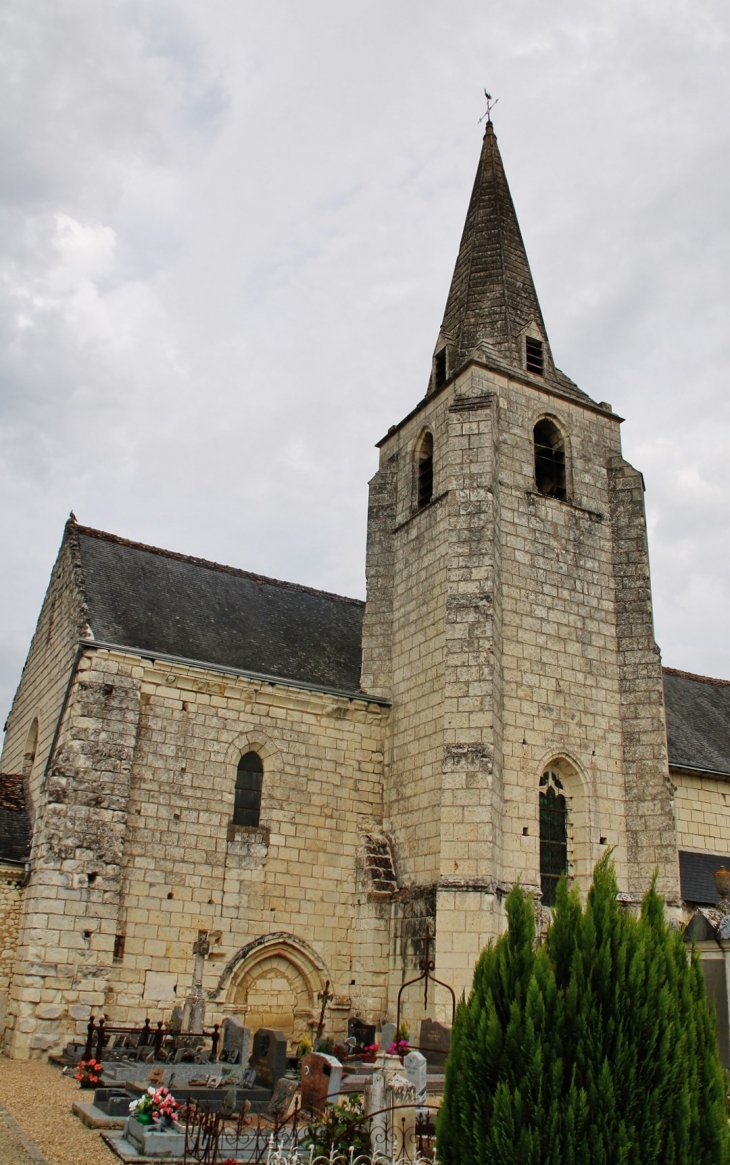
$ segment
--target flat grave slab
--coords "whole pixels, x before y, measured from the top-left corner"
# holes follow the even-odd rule
[[[99,1130],[119,1130],[123,1129],[127,1116],[112,1116],[96,1106],[93,1101],[74,1101],[72,1105],[72,1113],[78,1117],[87,1127]]]

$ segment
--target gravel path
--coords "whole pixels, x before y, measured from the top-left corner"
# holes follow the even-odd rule
[[[103,1143],[98,1132],[86,1128],[71,1112],[71,1103],[80,1094],[77,1082],[62,1076],[61,1072],[44,1061],[9,1060],[0,1056],[0,1103],[18,1123],[25,1134],[46,1158],[50,1165],[119,1165],[118,1160]],[[0,1162],[4,1165],[36,1165],[36,1161],[26,1153],[0,1115]]]
[[[5,1165],[36,1165],[24,1150],[17,1139],[10,1131],[0,1113],[0,1161]]]

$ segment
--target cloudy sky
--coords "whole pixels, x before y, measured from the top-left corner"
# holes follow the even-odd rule
[[[730,14],[726,0],[365,0],[4,0],[0,9],[1,144],[0,481],[3,568],[0,574],[0,711],[9,707],[69,509],[83,522],[130,538],[347,594],[363,595],[366,484],[376,467],[375,441],[422,397],[480,148],[484,86],[499,97],[495,124],[557,363],[586,391],[624,415],[624,453],[645,474],[658,639],[667,665],[730,678],[730,357],[728,353]]]

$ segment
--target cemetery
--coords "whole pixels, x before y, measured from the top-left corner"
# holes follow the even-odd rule
[[[358,1146],[357,1159],[407,1163],[434,1159],[435,1114],[443,1087],[444,1066],[450,1043],[450,1028],[426,1016],[420,1023],[417,1040],[411,1043],[406,1026],[386,1021],[379,1029],[354,1017],[349,1020],[346,1039],[338,1043],[325,1036],[325,1012],[330,997],[325,989],[314,1041],[303,1040],[293,1049],[282,1032],[272,1028],[249,1029],[238,1015],[205,1029],[204,1007],[176,1007],[167,1021],[146,1021],[137,1029],[115,1025],[102,1016],[89,1018],[85,1041],[71,1041],[61,1055],[49,1055],[49,1062],[81,1084],[71,1111],[88,1128],[97,1130],[115,1157],[129,1165],[145,1162],[271,1162],[273,1155],[279,1165],[320,1158],[349,1160],[350,1144]],[[426,959],[426,969],[414,982],[426,981],[426,1001],[431,967]]]

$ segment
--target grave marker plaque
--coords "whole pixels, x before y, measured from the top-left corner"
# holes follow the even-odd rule
[[[397,1026],[393,1023],[389,1022],[382,1025],[381,1034],[381,1040],[382,1050],[387,1051],[388,1047],[396,1040]]]
[[[451,1029],[442,1023],[431,1019],[425,1019],[421,1021],[419,1046],[425,1054],[429,1065],[441,1067],[445,1064],[450,1047]]]
[[[356,1042],[354,1050],[355,1053],[362,1051],[366,1047],[375,1043],[375,1025],[367,1024],[358,1019],[353,1017],[348,1022],[348,1036],[355,1038]]]
[[[258,1084],[269,1088],[274,1089],[277,1083],[284,1075],[286,1068],[287,1041],[285,1036],[282,1032],[275,1029],[261,1028],[255,1034],[253,1040],[253,1049],[250,1058],[250,1064],[256,1071]]]
[[[404,1069],[409,1082],[414,1086],[416,1095],[416,1104],[422,1106],[426,1104],[427,1084],[427,1059],[420,1051],[410,1051],[404,1058]]]
[[[250,1051],[251,1035],[250,1031],[239,1018],[234,1016],[225,1019],[222,1026],[222,1044],[219,1058],[223,1063],[248,1065]]]
[[[342,1064],[334,1056],[313,1052],[302,1057],[301,1066],[301,1103],[303,1108],[309,1107],[323,1110],[329,1098],[334,1100],[341,1090],[342,1072]]]
[[[287,1116],[292,1101],[299,1087],[298,1080],[289,1078],[282,1078],[277,1081],[268,1109],[268,1115],[281,1120]]]

